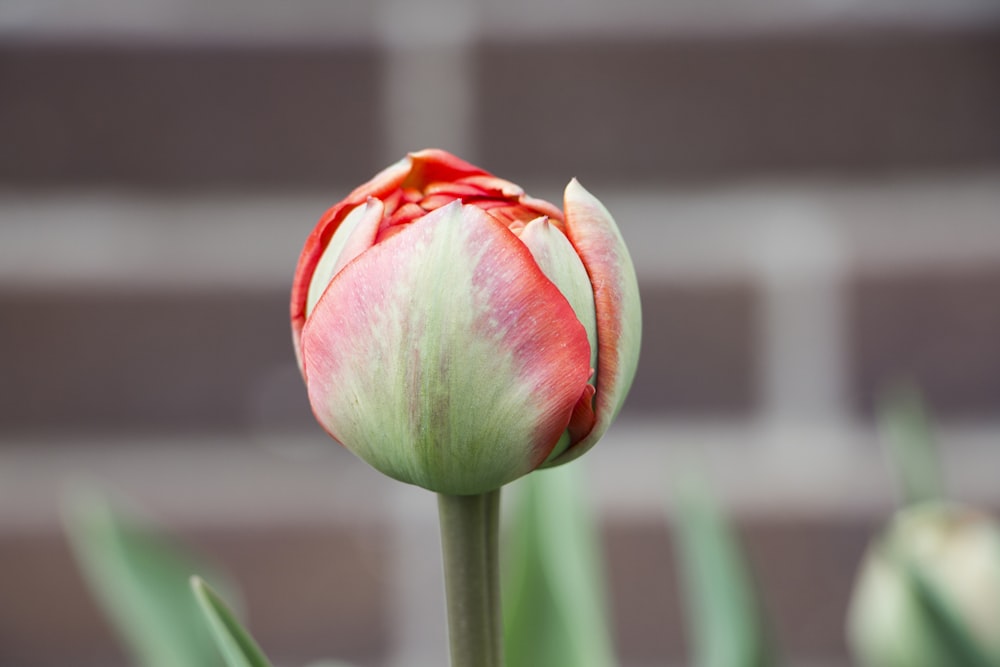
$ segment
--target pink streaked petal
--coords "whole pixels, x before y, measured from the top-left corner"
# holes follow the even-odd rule
[[[503,198],[515,199],[524,195],[524,190],[516,184],[483,171],[480,175],[473,175],[463,178],[462,183],[477,187],[483,191],[488,195]]]
[[[417,189],[422,191],[429,183],[458,181],[470,176],[489,175],[485,171],[445,151],[438,149],[427,149],[407,155],[412,165],[408,175],[404,182],[404,187]]]
[[[587,332],[591,350],[590,364],[593,369],[597,367],[598,340],[593,289],[586,269],[574,247],[563,233],[547,217],[539,217],[527,223],[523,229],[515,232],[531,253],[539,267],[567,299]]]
[[[469,199],[486,197],[490,195],[490,192],[482,188],[464,181],[458,182],[436,182],[428,184],[424,189],[424,194],[427,196],[445,194],[451,195],[453,199]]]
[[[375,198],[371,198],[367,201],[363,217],[348,238],[336,261],[332,274],[334,277],[347,264],[374,244],[383,219],[384,209],[382,202]]]
[[[378,199],[369,199],[367,203],[359,206],[349,212],[328,242],[313,271],[312,279],[308,289],[305,315],[308,317],[331,279],[342,269],[345,264],[372,245],[381,222],[384,206]]]
[[[576,250],[560,229],[553,224],[545,217],[539,217],[528,223],[518,236],[529,250],[544,273],[560,290],[572,306],[577,317],[587,332],[591,351],[590,364],[593,369],[597,364],[598,340],[593,289],[587,271]],[[591,431],[595,423],[592,401],[595,387],[588,385],[591,389],[581,397],[568,428],[569,437],[563,437],[549,458],[559,457],[566,448],[578,442]],[[591,377],[591,384],[596,383],[596,378]]]
[[[575,405],[569,422],[566,429],[557,444],[541,467],[551,467],[563,463],[561,455],[575,443],[581,442],[593,429],[596,421],[593,406],[593,399],[596,390],[593,385],[588,384]]]
[[[516,220],[510,221],[507,225],[508,229],[514,234],[519,237],[521,236],[524,230],[527,225],[527,222],[522,220]],[[506,222],[503,220],[499,220],[502,223]]]
[[[581,441],[570,448],[554,462],[561,463],[572,459],[589,449],[605,432],[621,408],[637,369],[641,335],[641,312],[637,279],[631,259],[614,219],[603,205],[574,179],[567,186],[565,194],[566,234],[582,260],[594,289],[598,344],[595,408],[596,422],[592,431]]]
[[[575,407],[568,425],[567,429],[570,435],[570,443],[579,442],[593,430],[596,420],[596,416],[593,409],[593,398],[596,392],[596,388],[588,384],[581,395]]]
[[[413,222],[411,221],[407,221],[399,224],[395,224],[381,229],[376,240],[376,244],[380,244],[403,231]]]
[[[518,203],[507,200],[486,199],[470,202],[486,212],[509,228],[517,222],[526,223],[544,215],[537,210],[524,207]]]
[[[406,203],[400,207],[386,220],[382,226],[383,229],[396,225],[408,223],[415,219],[424,216],[427,211],[422,207],[415,203]]]
[[[429,211],[434,210],[461,198],[447,192],[443,192],[434,195],[430,195],[425,197],[421,200],[420,205],[424,210]]]
[[[308,291],[312,276],[319,259],[337,228],[350,211],[363,204],[370,198],[384,199],[399,187],[411,170],[411,159],[407,157],[383,170],[370,180],[353,191],[343,200],[326,211],[308,237],[299,258],[295,272],[290,302],[290,311],[296,357],[301,364],[300,336],[305,323]]]
[[[557,222],[557,226],[561,228],[563,224],[564,216],[563,212],[559,208],[547,201],[524,194],[519,199],[520,206],[536,211],[539,216],[546,216],[552,221]]]
[[[436,210],[360,255],[333,279],[307,322],[302,336],[308,392],[316,417],[334,437],[385,474],[443,493],[480,493],[511,481],[543,463],[569,422],[590,375],[587,335],[565,298],[538,268],[527,249],[510,232],[474,207],[455,203]]]

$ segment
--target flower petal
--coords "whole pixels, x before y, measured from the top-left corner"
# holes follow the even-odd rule
[[[573,246],[562,232],[548,221],[544,216],[530,221],[520,234],[520,240],[527,246],[540,269],[559,289],[569,302],[580,321],[585,327],[591,348],[591,367],[596,368],[597,363],[598,341],[593,289],[585,267]]]
[[[529,222],[520,233],[519,238],[528,247],[541,270],[560,290],[567,299],[587,332],[590,349],[590,369],[597,369],[598,340],[593,289],[585,267],[573,246],[562,232],[546,218],[542,217]],[[562,439],[550,456],[559,456],[563,450],[588,434],[594,425],[593,407],[581,404],[575,412],[573,427],[573,439]],[[595,392],[591,391],[585,399],[588,404]],[[591,384],[596,383],[596,377],[591,377]]]
[[[382,171],[369,181],[355,189],[343,200],[325,212],[307,239],[297,265],[291,294],[290,311],[295,352],[301,368],[301,349],[300,336],[305,323],[308,293],[314,272],[322,254],[339,226],[351,211],[363,204],[370,198],[383,199],[399,187],[411,170],[411,161],[409,156]]]
[[[318,419],[335,438],[379,470],[395,478],[443,493],[470,494],[494,489],[534,469],[546,458],[569,421],[590,374],[587,335],[570,305],[514,235],[477,208],[456,202],[436,210],[365,252],[333,278],[305,326],[302,338],[309,398]]]
[[[445,151],[438,149],[427,149],[411,153],[407,156],[412,166],[408,175],[404,182],[403,187],[411,187],[423,190],[429,183],[458,181],[470,176],[490,175],[485,171]]]
[[[366,204],[357,207],[351,211],[337,228],[317,262],[308,291],[305,314],[307,318],[310,314],[332,278],[349,262],[373,245],[383,216],[384,206],[379,199],[370,198]]]
[[[617,226],[607,209],[574,178],[568,185],[565,192],[566,233],[586,268],[593,288],[596,313],[598,346],[595,406],[596,423],[590,434],[552,462],[562,463],[573,459],[588,450],[605,432],[621,408],[637,369],[641,335],[641,312],[637,279],[631,259]]]

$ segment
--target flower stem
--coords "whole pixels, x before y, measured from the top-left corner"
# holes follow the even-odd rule
[[[502,667],[502,616],[500,604],[498,550],[500,489],[478,495],[462,496],[439,494],[438,498],[448,615],[451,667]]]

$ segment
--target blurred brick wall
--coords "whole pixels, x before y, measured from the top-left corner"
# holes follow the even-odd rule
[[[621,421],[666,425],[696,422],[746,425],[803,415],[830,419],[830,429],[869,428],[873,403],[886,383],[904,377],[918,382],[945,424],[991,421],[1000,416],[1000,206],[995,193],[1000,151],[1000,16],[976,1],[925,3],[925,15],[889,1],[838,16],[789,0],[704,17],[685,3],[636,3],[635,16],[609,3],[584,2],[578,15],[560,18],[554,3],[510,7],[436,0],[430,22],[401,2],[343,3],[343,9],[269,15],[261,4],[236,15],[227,0],[189,6],[164,0],[151,6],[176,8],[175,23],[129,12],[95,18],[79,11],[48,12],[19,1],[0,20],[0,241],[24,270],[0,269],[0,472],[9,475],[0,487],[0,562],[16,584],[0,592],[0,665],[113,664],[120,659],[70,567],[48,493],[78,456],[176,519],[180,532],[233,566],[259,608],[253,627],[275,656],[295,662],[330,652],[370,665],[394,665],[422,632],[434,638],[434,615],[401,621],[398,577],[407,544],[434,569],[434,535],[422,513],[407,532],[397,508],[378,507],[372,523],[352,521],[353,499],[335,516],[288,521],[219,503],[240,520],[224,530],[176,510],[156,463],[166,440],[226,450],[220,443],[282,432],[318,438],[293,361],[286,320],[288,275],[259,259],[271,250],[292,253],[312,223],[299,213],[332,201],[406,150],[440,144],[549,197],[571,175],[621,204],[613,208],[637,254],[644,311],[642,364]],[[877,497],[861,512],[789,506],[760,513],[734,506],[787,654],[810,664],[844,664],[841,618],[853,568],[885,505]],[[668,535],[649,507],[644,515],[603,512],[620,654],[628,667],[683,661],[684,645]],[[203,258],[182,243],[155,249],[168,225],[197,229],[207,248],[246,262],[225,279],[179,260],[176,280],[168,274],[173,256]],[[254,482],[310,504],[325,482],[261,472]],[[75,217],[83,230],[130,229],[123,246],[114,250],[64,239]],[[297,239],[286,246],[254,233],[277,212],[298,217],[272,221]],[[367,474],[339,452],[329,465],[339,484]],[[60,603],[46,606],[22,582],[56,582]],[[879,461],[869,442],[845,444],[868,469]],[[737,462],[771,456],[736,434],[725,445],[751,451]],[[248,225],[221,225],[218,211],[238,210]],[[335,569],[320,587],[309,586],[325,562]],[[808,441],[797,448],[799,465],[814,465]],[[124,270],[101,263],[146,256]],[[301,606],[281,596],[294,589]]]

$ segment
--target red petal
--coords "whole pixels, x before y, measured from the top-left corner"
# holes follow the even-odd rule
[[[573,445],[554,462],[561,463],[574,458],[589,449],[604,433],[619,411],[633,379],[637,365],[641,332],[641,318],[637,280],[630,256],[614,220],[601,203],[574,179],[567,187],[565,200],[567,236],[582,260],[594,289],[598,344],[597,390],[594,405],[596,419],[593,430],[580,442]]]
[[[425,211],[431,211],[457,200],[462,200],[462,198],[450,193],[443,192],[434,195],[430,195],[425,197],[421,200],[420,205]]]
[[[485,171],[445,151],[438,149],[428,149],[408,154],[412,167],[404,183],[404,187],[412,187],[423,191],[428,184],[439,182],[448,182],[457,181],[469,176],[490,175]]]
[[[426,196],[445,194],[451,195],[453,199],[457,198],[463,200],[476,199],[490,196],[490,192],[480,187],[464,182],[437,182],[431,183],[423,190]]]
[[[369,181],[355,189],[343,200],[326,211],[310,234],[305,243],[296,268],[291,295],[290,310],[294,349],[301,369],[301,333],[305,323],[306,302],[310,283],[317,263],[332,235],[349,212],[371,198],[383,199],[400,187],[410,170],[410,161],[407,157],[382,171]]]
[[[569,423],[567,429],[570,435],[570,443],[578,443],[593,430],[596,421],[596,417],[593,407],[593,400],[596,390],[593,385],[587,384],[574,409]]]

